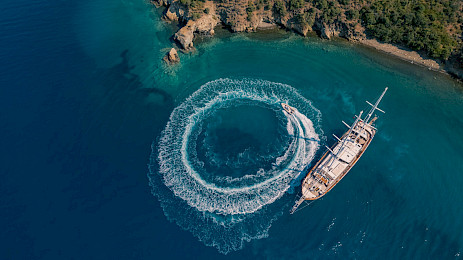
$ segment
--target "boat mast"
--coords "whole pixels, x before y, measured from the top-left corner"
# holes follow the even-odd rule
[[[385,88],[385,89],[377,100],[374,105],[367,101],[365,101],[373,107],[371,109],[365,118],[364,121],[361,117],[363,113],[363,111],[360,112],[359,116],[356,116],[357,118],[354,123],[350,126],[349,130],[345,137],[342,141],[341,145],[337,152],[335,153],[328,147],[327,146],[328,150],[335,156],[333,157],[327,163],[329,164],[328,167],[331,167],[332,163],[334,162],[334,158],[337,158],[338,158],[338,155],[341,151],[344,146],[346,141],[349,137],[355,126],[356,128],[358,121],[363,121],[363,123],[360,130],[358,130],[363,132],[365,127],[365,124],[369,124],[369,121],[375,110],[378,110],[384,113],[386,113],[384,111],[378,108],[378,106],[383,97],[388,89],[388,87]],[[347,127],[348,125],[347,124],[343,122]],[[338,138],[338,142],[340,141]]]
[[[342,140],[341,145],[336,153],[335,153],[328,147],[327,147],[328,149],[334,156],[330,158],[328,167],[332,167],[331,166],[334,161],[334,158],[338,158],[338,154],[340,153],[344,146],[346,141],[349,137],[353,129],[357,124],[360,119],[361,121],[361,117],[363,113],[363,111],[361,111],[357,117],[355,121],[350,127],[348,132]]]
[[[372,106],[371,110],[369,112],[366,117],[364,121],[367,124],[369,124],[369,121],[371,117],[375,111],[376,110],[378,110],[384,113],[384,111],[378,108],[378,106],[381,100],[385,94],[388,89],[388,87],[385,88],[385,89],[374,105],[367,101],[368,104]]]
[[[344,124],[349,127],[347,134],[341,139],[336,136],[334,136],[338,141],[338,143],[342,143],[336,153],[327,146],[327,148],[331,154],[333,154],[330,160],[324,163],[323,166],[325,166],[329,163],[328,168],[330,168],[334,161],[334,158],[338,158],[338,154],[340,153],[354,128],[358,126],[359,121],[362,122],[359,129],[355,131],[365,131],[365,124],[369,124],[371,125],[369,121],[374,112],[378,110],[384,113],[385,112],[377,107],[388,89],[387,86],[374,105],[367,101],[366,102],[373,107],[372,108],[364,119],[361,118],[363,112],[362,110],[356,118],[354,123],[350,126],[343,121]],[[298,208],[306,199],[303,194],[295,203],[290,212],[290,214],[295,213]],[[326,176],[322,171],[321,173],[325,178]],[[305,179],[302,184],[304,186]],[[355,141],[357,137],[352,141],[356,142]]]

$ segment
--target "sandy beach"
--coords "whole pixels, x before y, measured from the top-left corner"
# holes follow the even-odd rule
[[[365,39],[363,40],[359,40],[359,43],[374,48],[378,50],[395,56],[407,61],[411,62],[412,64],[416,64],[427,67],[430,69],[437,71],[443,71],[440,65],[437,61],[430,59],[425,59],[419,54],[415,51],[403,49],[395,45],[387,43],[382,43],[374,39]]]

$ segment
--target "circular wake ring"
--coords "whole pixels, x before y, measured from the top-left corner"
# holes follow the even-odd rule
[[[311,102],[299,95],[295,89],[287,85],[261,80],[254,80],[248,79],[242,80],[220,79],[205,84],[174,110],[159,142],[159,153],[158,158],[160,166],[159,172],[162,174],[165,185],[171,189],[175,195],[183,199],[191,206],[201,211],[207,211],[222,214],[244,214],[254,212],[282,196],[289,187],[290,182],[313,158],[319,146],[319,136],[322,132],[320,128],[320,112],[312,106]],[[224,108],[239,100],[248,100],[252,102],[260,102],[281,109],[280,102],[286,102],[298,109],[291,115],[282,111],[287,119],[287,130],[291,140],[284,154],[275,158],[272,168],[262,173],[256,173],[255,176],[264,174],[269,177],[260,182],[238,187],[222,187],[204,180],[195,168],[194,164],[198,164],[197,159],[194,155],[195,145],[190,144],[196,140],[193,129],[199,125],[213,112],[220,108]],[[254,178],[252,174],[246,178]]]

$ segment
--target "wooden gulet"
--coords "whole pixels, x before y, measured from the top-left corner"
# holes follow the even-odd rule
[[[349,128],[347,132],[340,138],[333,134],[337,141],[332,147],[326,146],[327,150],[318,162],[312,168],[307,174],[302,183],[300,198],[296,201],[290,212],[292,214],[296,211],[303,202],[307,200],[312,201],[321,198],[327,193],[348,173],[365,151],[371,142],[377,130],[373,125],[377,118],[376,116],[372,118],[373,114],[377,110],[384,113],[385,112],[377,107],[384,96],[388,88],[385,89],[377,100],[374,105],[366,101],[372,107],[368,114],[362,120],[363,111],[361,111],[352,125],[349,125],[343,121],[341,122]]]

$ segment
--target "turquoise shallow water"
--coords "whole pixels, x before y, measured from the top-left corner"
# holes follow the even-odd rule
[[[325,143],[331,145],[334,141],[330,134],[342,134],[344,130],[341,120],[351,121],[354,113],[367,109],[366,100],[374,100],[385,86],[389,86],[389,90],[381,106],[387,113],[380,116],[378,123],[379,132],[370,148],[351,172],[330,194],[292,217],[287,214],[295,195],[285,195],[280,200],[288,202],[281,208],[281,214],[268,230],[267,238],[251,242],[245,249],[253,248],[255,254],[268,258],[291,257],[303,258],[307,256],[367,258],[459,257],[462,246],[463,215],[461,189],[463,183],[461,146],[463,148],[461,113],[463,109],[462,89],[460,85],[442,75],[342,42],[330,42],[313,39],[306,40],[288,33],[285,40],[256,40],[246,35],[238,35],[223,39],[214,39],[198,47],[197,52],[188,56],[181,56],[182,62],[166,80],[180,102],[199,86],[217,78],[252,78],[269,80],[290,85],[306,98],[322,113],[322,129],[326,136]]]
[[[204,84],[221,78],[263,80],[289,85],[310,101],[321,114],[322,144],[333,144],[332,133],[340,135],[344,130],[341,120],[349,121],[355,113],[368,108],[364,100],[374,100],[386,85],[390,88],[381,106],[387,113],[378,120],[379,132],[374,142],[362,159],[343,181],[326,197],[293,216],[287,214],[296,194],[286,194],[251,216],[205,216],[167,189],[157,173],[158,159],[153,159],[150,177],[153,188],[169,220],[173,220],[200,240],[224,253],[240,250],[233,254],[274,258],[295,256],[302,259],[307,256],[322,257],[384,258],[401,257],[457,257],[462,250],[463,234],[461,187],[463,183],[461,146],[463,148],[461,112],[463,108],[462,86],[443,75],[426,70],[346,42],[323,41],[316,38],[304,39],[291,33],[279,32],[277,37],[262,33],[256,35],[219,33],[219,37],[202,40],[194,53],[180,54],[181,64],[173,67],[167,67],[159,60],[172,44],[167,40],[175,27],[160,21],[156,12],[150,14],[139,7],[132,11],[123,10],[130,17],[147,16],[143,22],[131,17],[139,33],[122,29],[127,27],[119,23],[112,25],[119,30],[111,35],[126,42],[128,62],[132,67],[131,72],[137,75],[145,88],[155,87],[174,97],[174,106],[178,106]],[[218,162],[208,166],[220,171],[205,179],[226,175],[239,178],[241,168],[269,168],[269,162],[258,149],[265,150],[265,140],[279,135],[272,133],[263,133],[255,126],[250,125],[247,133],[238,134],[243,127],[241,122],[249,119],[237,117],[232,107],[218,113],[226,113],[226,126],[218,126],[208,144],[220,150]],[[260,157],[253,161],[247,161],[241,166],[232,166],[244,144]],[[272,110],[262,111],[262,128],[278,126],[266,114]],[[163,105],[166,100],[155,93],[147,96],[146,101]],[[103,64],[115,56],[99,51],[95,55]],[[206,151],[199,160],[207,164],[212,158]],[[254,113],[251,106],[235,108],[244,113]],[[152,156],[157,157],[159,146],[155,139]],[[206,126],[197,132],[207,134]],[[234,232],[220,231],[223,226]],[[274,157],[283,150],[276,148]],[[209,145],[203,140],[203,150]]]
[[[218,30],[218,37],[203,39],[195,52],[180,54],[181,64],[167,67],[160,59],[174,44],[169,40],[177,26],[161,21],[161,12],[143,1],[124,0],[100,1],[65,3],[9,3],[2,21],[4,47],[0,57],[8,61],[2,74],[2,102],[5,113],[0,114],[4,139],[0,185],[3,214],[1,240],[3,258],[44,259],[82,258],[86,259],[231,258],[253,259],[312,258],[389,259],[393,258],[460,259],[463,252],[463,86],[448,77],[344,41],[326,41],[311,37],[306,39],[288,32],[245,34],[231,34]],[[320,156],[324,146],[334,143],[333,134],[340,135],[346,130],[340,121],[353,122],[353,115],[368,108],[365,100],[373,101],[387,85],[389,89],[380,107],[387,112],[377,120],[378,133],[367,151],[350,173],[328,195],[293,215],[288,214],[299,188],[297,177],[306,164]],[[292,122],[280,111],[279,102],[288,102],[301,112]]]
[[[182,63],[165,78],[169,87],[180,102],[205,82],[219,78],[246,78],[263,79],[290,85],[306,98],[322,113],[322,129],[326,136],[325,143],[331,145],[334,141],[330,134],[342,134],[344,130],[341,120],[351,121],[354,113],[367,109],[366,100],[374,100],[385,86],[389,86],[389,90],[381,106],[386,112],[378,121],[379,132],[370,148],[351,172],[330,194],[293,216],[287,214],[295,195],[286,195],[279,199],[288,202],[280,209],[281,213],[268,229],[267,238],[253,241],[244,247],[246,252],[252,248],[254,254],[268,258],[292,257],[303,258],[307,256],[324,257],[380,258],[457,257],[461,254],[463,222],[461,187],[463,180],[461,173],[463,169],[461,148],[463,144],[461,114],[463,110],[462,86],[443,75],[426,70],[345,42],[330,42],[317,39],[304,39],[288,33],[283,40],[257,39],[251,35],[237,35],[203,42],[195,53],[181,56]],[[200,235],[196,235],[208,243],[212,243]],[[183,224],[183,228],[190,229],[188,224]]]

